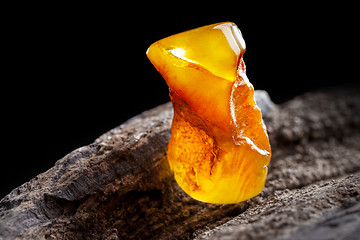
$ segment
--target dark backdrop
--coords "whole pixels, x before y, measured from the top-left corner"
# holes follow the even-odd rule
[[[52,166],[57,160],[78,147],[89,144],[101,134],[119,125],[134,115],[168,101],[168,90],[166,84],[147,59],[145,53],[148,46],[157,40],[179,32],[209,24],[225,21],[235,22],[241,30],[247,45],[245,56],[248,77],[256,89],[266,89],[276,103],[281,103],[303,92],[357,81],[355,76],[351,74],[356,62],[354,39],[358,34],[355,27],[355,16],[351,11],[355,6],[268,5],[246,6],[242,3],[234,4],[219,3],[213,6],[203,5],[196,9],[190,4],[174,6],[155,6],[151,3],[133,2],[122,6],[86,5],[17,6],[11,9],[5,23],[4,45],[5,59],[2,90],[3,136],[1,167],[1,198],[12,189],[29,180]]]

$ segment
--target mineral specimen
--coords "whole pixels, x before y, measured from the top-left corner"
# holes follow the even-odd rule
[[[241,202],[259,194],[264,186],[267,174],[267,169],[271,156],[271,151],[266,129],[262,119],[261,113],[254,100],[254,90],[246,75],[245,65],[242,57],[245,51],[245,42],[239,29],[234,23],[226,22],[202,27],[167,37],[152,44],[147,51],[147,56],[166,81],[170,89],[170,96],[174,109],[174,116],[171,129],[171,137],[168,147],[167,157],[175,178],[180,187],[193,198],[204,202],[221,204]]]

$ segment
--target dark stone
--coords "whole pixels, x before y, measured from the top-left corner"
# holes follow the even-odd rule
[[[348,239],[352,236],[358,237],[360,222],[360,212],[359,208],[360,204],[360,173],[334,180],[316,182],[303,188],[281,191],[275,191],[271,197],[265,198],[257,197],[257,204],[252,204],[246,211],[232,219],[208,231],[202,232],[194,239],[290,239]],[[352,204],[356,206],[348,207]],[[325,213],[326,217],[322,217]]]
[[[166,158],[167,144],[169,140],[172,115],[172,108],[170,103],[165,104],[137,116],[101,136],[92,144],[75,150],[56,162],[55,166],[12,191],[0,201],[0,239],[208,239],[314,239],[318,236],[325,238],[333,236],[343,239],[355,237],[359,230],[360,173],[360,91],[357,86],[306,94],[278,106],[272,105],[264,94],[260,104],[268,130],[273,152],[267,183],[263,191],[259,196],[242,203],[227,205],[218,205],[201,203],[187,196],[176,184],[171,174]]]

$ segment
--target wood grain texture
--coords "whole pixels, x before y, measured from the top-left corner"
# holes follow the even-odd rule
[[[338,239],[351,238],[359,230],[360,174],[360,93],[357,85],[313,93],[307,93],[279,106],[260,107],[267,110],[264,119],[268,129],[273,152],[267,183],[262,193],[258,196],[243,203],[227,205],[205,204],[192,199],[183,192],[174,181],[166,159],[167,144],[169,140],[172,115],[171,103],[164,104],[137,116],[101,136],[92,144],[75,150],[56,162],[55,166],[12,191],[0,201],[0,239],[7,239],[226,239],[290,239],[299,239],[307,235],[312,240],[317,236],[330,236],[329,234],[340,234]],[[329,235],[322,234],[325,230]]]

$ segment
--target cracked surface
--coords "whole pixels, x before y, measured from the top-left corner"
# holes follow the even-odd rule
[[[266,114],[264,120],[267,126],[273,150],[273,156],[269,169],[268,179],[262,194],[243,203],[226,205],[205,204],[190,198],[177,186],[169,170],[165,156],[170,135],[170,127],[172,116],[172,109],[169,103],[148,111],[127,121],[123,124],[99,137],[93,144],[77,149],[58,161],[55,166],[14,190],[0,201],[0,238],[5,239],[183,239],[278,239],[298,239],[302,238],[314,239],[318,236],[339,236],[338,239],[351,239],[359,228],[360,126],[360,93],[359,88],[354,87],[322,92],[305,94],[273,109]]]

